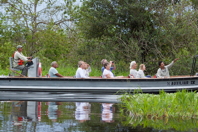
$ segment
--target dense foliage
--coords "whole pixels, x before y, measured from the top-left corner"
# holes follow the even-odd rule
[[[167,64],[176,58],[181,58],[171,70],[171,74],[179,75],[190,74],[192,56],[197,55],[197,33],[198,35],[197,20],[198,16],[197,7],[198,3],[194,0],[149,0],[145,1],[139,0],[83,0],[80,2],[75,2],[75,0],[37,0],[33,1],[11,0],[1,4],[3,12],[0,15],[0,38],[1,46],[0,46],[1,68],[4,69],[8,66],[8,57],[12,54],[15,49],[16,45],[20,44],[24,46],[24,54],[40,58],[44,67],[49,67],[50,63],[55,60],[61,63],[62,69],[66,66],[71,66],[76,67],[78,61],[81,60],[87,61],[93,67],[99,69],[101,66],[100,61],[104,58],[115,61],[117,65],[117,72],[129,73],[129,63],[135,59],[139,64],[145,63],[147,68],[147,73],[152,75],[156,73],[158,67],[157,62],[163,60]]]

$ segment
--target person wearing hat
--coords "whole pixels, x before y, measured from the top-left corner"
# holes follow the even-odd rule
[[[25,76],[27,76],[28,69],[29,68],[24,65],[24,62],[31,62],[31,60],[32,62],[31,57],[27,57],[23,55],[22,50],[22,46],[20,45],[17,46],[17,51],[14,52],[13,57],[13,68],[22,70],[22,73],[21,74]]]

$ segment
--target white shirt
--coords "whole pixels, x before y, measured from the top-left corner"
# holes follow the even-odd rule
[[[106,75],[110,74],[110,78],[114,78],[114,76],[112,72],[110,70],[104,69],[102,76],[102,78],[107,78]]]
[[[158,79],[159,78],[170,77],[169,72],[169,68],[172,67],[173,63],[174,64],[173,60],[169,65],[165,66],[165,69],[163,69],[159,68],[156,75]]]
[[[133,75],[134,78],[137,78],[137,72],[139,72],[135,69],[130,69],[130,75]]]
[[[17,52],[14,53],[14,57],[13,66],[14,67],[18,66],[18,60],[20,59],[24,61],[28,61],[27,57],[22,54],[22,52],[15,51]]]
[[[76,73],[75,77],[78,78],[90,78],[85,75],[85,70],[79,67],[76,72]]]
[[[137,78],[148,78],[146,77],[145,76],[145,75],[143,71],[144,70],[139,70],[137,73]]]

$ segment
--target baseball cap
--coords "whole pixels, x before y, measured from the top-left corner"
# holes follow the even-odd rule
[[[18,45],[17,48],[18,50],[18,48],[22,48],[23,46],[22,45]]]

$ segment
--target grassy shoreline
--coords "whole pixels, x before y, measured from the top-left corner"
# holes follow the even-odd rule
[[[162,90],[157,96],[156,94],[152,94],[134,93],[135,94],[126,93],[120,97],[122,102],[120,105],[120,113],[123,119],[123,124],[126,126],[131,126],[135,127],[140,126],[145,127],[149,127],[161,130],[170,130],[174,129],[180,131],[187,131],[191,130],[192,131],[197,130],[198,126],[198,95],[195,90],[195,92],[193,92],[184,90],[173,93],[166,93]]]
[[[141,93],[133,94],[134,95],[127,93],[125,94],[120,98],[123,103],[122,104],[122,108],[127,109],[128,112],[133,114],[133,116],[142,117],[146,118],[159,119],[173,117],[190,118],[194,118],[198,119],[198,94],[195,92],[191,92],[184,90],[173,93],[166,93],[162,90],[158,95],[150,94],[145,94]]]

